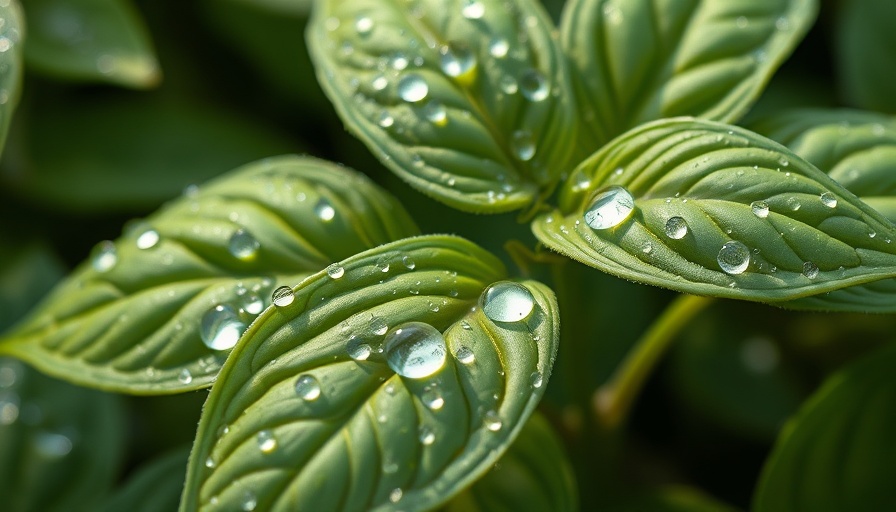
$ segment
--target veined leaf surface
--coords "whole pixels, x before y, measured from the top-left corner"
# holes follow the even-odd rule
[[[572,0],[565,8],[561,30],[564,49],[571,59],[580,80],[579,100],[586,110],[585,118],[597,147],[619,134],[642,123],[666,117],[690,115],[728,122],[736,121],[758,96],[773,73],[807,32],[816,15],[817,3],[813,0],[581,0]]]
[[[741,128],[708,121],[680,118],[646,124],[617,138],[585,162],[573,173],[563,190],[560,210],[540,216],[533,224],[534,233],[544,244],[577,260],[621,277],[689,293],[778,303],[896,276],[896,244],[886,242],[896,238],[896,226],[826,175],[783,146]]]
[[[44,372],[90,387],[140,394],[164,394],[205,387],[211,383],[227,353],[247,325],[269,304],[272,291],[280,285],[294,285],[303,277],[345,257],[392,240],[416,234],[416,227],[397,201],[357,173],[315,159],[287,156],[252,163],[194,190],[190,190],[151,217],[130,225],[118,241],[99,243],[89,261],[84,263],[0,344],[0,352],[20,357]]]
[[[427,0],[411,4],[398,0],[363,0],[350,2],[321,1],[309,25],[309,44],[322,86],[346,124],[391,169],[417,189],[453,207],[474,212],[500,212],[521,208],[537,198],[540,187],[551,187],[572,162],[578,125],[566,63],[551,34],[552,22],[535,0],[451,0]]]
[[[0,6],[0,19],[4,20],[0,28],[0,46],[3,50],[0,54],[0,69],[4,69],[0,76],[0,152],[4,145],[8,129],[15,109],[18,104],[21,89],[22,73],[23,36],[24,36],[22,13],[18,0],[12,0]]]
[[[558,342],[557,308],[552,292],[535,281],[492,283],[505,277],[503,266],[494,256],[464,239],[446,236],[426,236],[397,241],[359,254],[339,263],[339,272],[320,272],[296,286],[292,300],[265,311],[247,331],[226,362],[204,408],[189,466],[181,510],[234,510],[249,504],[264,510],[423,510],[438,506],[489,469],[511,443],[539,401],[549,377]],[[419,334],[407,359],[392,358],[410,345],[401,342],[404,332]]]

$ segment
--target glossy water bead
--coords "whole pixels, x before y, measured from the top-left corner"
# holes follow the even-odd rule
[[[619,225],[629,217],[634,209],[634,197],[623,187],[614,185],[603,189],[596,194],[584,212],[584,219],[587,225],[593,229],[600,230],[612,228]]]
[[[246,327],[232,307],[225,305],[216,305],[204,314],[200,323],[200,335],[204,344],[213,350],[228,350],[236,344]]]
[[[387,334],[384,343],[384,348],[387,362],[391,369],[403,377],[412,378],[421,378],[430,376],[440,369],[445,363],[447,350],[444,338],[440,332],[431,325],[420,322],[409,322],[398,326]]]
[[[515,322],[524,320],[532,313],[535,303],[534,298],[529,290],[520,284],[508,281],[497,283],[489,287],[482,295],[480,301],[480,306],[484,314],[491,320],[501,322]]]

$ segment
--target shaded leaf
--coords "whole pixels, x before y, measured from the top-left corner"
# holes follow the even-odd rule
[[[540,216],[532,225],[537,238],[549,247],[582,262],[618,276],[687,293],[778,303],[892,277],[896,272],[896,248],[885,240],[896,238],[896,226],[823,173],[781,145],[746,130],[714,122],[681,118],[649,123],[620,136],[582,164],[563,188],[560,210]]]
[[[135,88],[145,88],[155,86],[162,76],[151,46],[147,30],[130,0],[79,0],[75,2],[63,0],[28,0],[23,3],[28,24],[29,37],[25,50],[25,58],[28,65],[38,71],[69,80],[110,83]]]
[[[309,25],[308,40],[320,83],[350,130],[365,142],[384,164],[419,190],[457,209],[479,212],[499,212],[522,208],[537,198],[540,187],[550,187],[573,163],[577,122],[565,61],[551,36],[552,24],[541,6],[533,0],[519,0],[509,4],[499,0],[423,1],[412,9],[395,0],[366,0],[354,2],[321,1]]]
[[[664,1],[572,0],[565,9],[561,29],[563,45],[581,79],[580,102],[588,110],[584,117],[598,143],[593,148],[621,133],[642,123],[666,117],[690,115],[728,122],[736,121],[756,99],[773,73],[807,32],[816,17],[817,3],[813,0],[750,0]]]
[[[134,222],[116,242],[100,242],[91,257],[0,344],[0,351],[22,358],[43,371],[88,386],[140,394],[171,393],[210,385],[229,349],[249,322],[268,304],[271,293],[278,285],[297,283],[304,276],[361,250],[416,233],[416,228],[397,201],[357,173],[315,159],[285,156],[250,164],[181,197],[144,221]]]
[[[896,399],[896,381],[893,377],[893,369],[896,364],[896,346],[890,344],[830,377],[783,430],[764,468],[752,507],[757,512],[785,510],[823,512],[827,511],[890,510],[896,508],[896,492],[892,484],[892,476],[896,470],[896,445],[893,441],[896,417],[893,413],[893,404]]]
[[[20,318],[65,275],[66,270],[58,257],[41,244],[14,244],[3,238],[0,242],[0,334],[13,325]]]
[[[99,511],[108,512],[169,512],[177,509],[183,485],[189,453],[189,448],[176,450],[158,457],[145,464],[130,477],[127,482],[99,507]]]
[[[557,347],[557,311],[552,292],[533,281],[500,285],[520,295],[514,301],[502,302],[502,293],[476,307],[487,285],[504,276],[503,267],[495,257],[463,239],[445,236],[425,236],[398,241],[359,254],[341,262],[338,279],[323,271],[300,283],[290,304],[269,309],[250,327],[225,364],[205,406],[191,458],[181,510],[210,509],[232,510],[249,502],[264,510],[423,510],[441,504],[489,469],[515,438],[542,395]],[[420,349],[405,360],[393,360],[404,332],[420,333]],[[491,321],[509,312],[520,313],[518,321]]]
[[[236,3],[244,3],[254,8],[268,10],[276,14],[300,17],[307,16],[311,9],[312,0],[229,0]]]
[[[0,75],[0,151],[2,151],[13,114],[18,104],[21,91],[22,74],[23,30],[22,10],[17,0],[12,0],[0,6],[0,19],[3,23],[0,27],[0,67]]]
[[[619,505],[609,508],[607,512],[734,512],[736,509],[711,497],[696,489],[682,486],[667,486],[651,491],[641,491],[638,496]]]
[[[846,102],[856,107],[896,114],[896,103],[891,86],[896,80],[896,73],[893,66],[893,56],[896,51],[896,35],[893,31],[891,21],[896,18],[896,6],[893,2],[877,0],[851,0],[838,4],[837,15],[833,17],[835,38],[836,76],[839,87]]]

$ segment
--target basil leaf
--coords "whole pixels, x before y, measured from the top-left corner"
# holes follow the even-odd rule
[[[896,3],[877,0],[851,0],[838,6],[834,22],[836,78],[844,99],[848,104],[862,108],[896,114],[896,105],[890,85],[896,80],[896,74],[892,66],[892,56],[896,50],[896,36],[893,32],[890,21],[896,18]]]
[[[557,347],[557,307],[552,293],[537,281],[491,283],[504,277],[504,268],[496,258],[465,239],[446,236],[426,236],[397,241],[353,256],[332,269],[308,278],[252,324],[226,362],[204,408],[190,461],[181,511],[214,505],[227,510],[251,507],[266,510],[424,510],[441,504],[489,469],[513,441],[543,394]]]
[[[210,385],[226,355],[248,323],[269,304],[271,293],[278,285],[297,283],[301,278],[353,253],[418,232],[412,221],[396,200],[357,173],[314,159],[289,156],[264,160],[244,167],[187,194],[145,220],[130,225],[118,241],[99,243],[90,260],[82,265],[45,300],[28,319],[0,343],[0,352],[20,357],[44,372],[87,386],[139,394],[166,394]]]
[[[4,22],[0,27],[0,67],[3,71],[0,75],[0,151],[2,151],[14,111],[18,104],[21,91],[22,73],[22,65],[23,27],[22,10],[17,0],[12,0],[0,6],[0,17]]]
[[[540,216],[532,225],[537,238],[549,247],[582,262],[621,277],[682,292],[776,303],[896,276],[895,245],[885,241],[896,238],[895,226],[822,172],[781,145],[741,128],[708,121],[680,118],[646,124],[620,136],[582,164],[563,188],[560,210]]]
[[[134,475],[129,478],[126,483],[99,507],[100,512],[169,512],[176,509],[179,502],[186,470],[186,465],[189,453],[189,449],[179,449],[158,457],[139,468]]]
[[[58,77],[72,80],[110,83],[133,88],[147,88],[156,85],[161,78],[161,73],[149,39],[147,30],[130,0],[80,0],[73,2],[62,0],[29,0],[23,3],[28,24],[29,38],[25,50],[25,58],[28,65],[38,71]]]
[[[892,476],[896,470],[896,443],[891,442],[896,420],[891,410],[896,393],[896,383],[892,370],[896,362],[896,348],[891,344],[852,364],[842,371],[830,377],[783,430],[763,470],[752,508],[758,512],[782,510],[844,511],[861,510],[889,510],[896,507],[896,491],[892,485]]]
[[[736,121],[759,95],[773,73],[807,32],[816,15],[817,3],[813,0],[717,0],[678,2],[599,0],[573,0],[566,6],[561,27],[561,39],[581,82],[579,100],[586,110],[585,118],[597,147],[617,135],[642,123],[666,117],[690,115],[728,122]]]
[[[417,189],[453,207],[474,212],[502,212],[524,207],[535,199],[541,187],[549,187],[574,163],[577,120],[565,61],[551,35],[552,24],[541,6],[534,0],[481,0],[446,3],[434,0],[419,1],[412,9],[398,1],[363,0],[354,2],[322,1],[309,23],[308,40],[319,81],[349,129],[368,145],[384,164]]]

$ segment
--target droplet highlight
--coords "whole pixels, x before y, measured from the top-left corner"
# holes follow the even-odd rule
[[[384,344],[387,362],[392,370],[403,377],[412,378],[421,378],[430,376],[440,369],[444,364],[447,350],[444,338],[440,332],[431,325],[420,322],[409,322],[399,326],[387,334]]]
[[[769,206],[766,202],[762,201],[753,201],[750,206],[751,206],[751,211],[756,217],[761,218],[766,218],[769,214]]]
[[[802,271],[802,275],[810,279],[813,279],[817,277],[819,273],[819,269],[817,265],[811,261],[807,261],[803,263]]]
[[[684,238],[688,232],[688,224],[682,217],[674,216],[668,219],[664,227],[665,234],[670,238],[678,240]]]
[[[837,199],[833,194],[829,192],[825,192],[820,195],[820,199],[823,205],[829,208],[836,208],[838,203]]]
[[[104,273],[112,269],[117,263],[118,259],[116,247],[113,242],[107,240],[96,245],[92,251],[91,258],[91,266],[98,272]]]
[[[526,320],[534,309],[535,303],[534,298],[529,290],[520,284],[508,281],[494,284],[487,289],[480,298],[480,306],[484,314],[493,321],[500,322],[516,322]]]
[[[201,319],[200,326],[200,336],[204,344],[212,350],[228,350],[235,346],[246,327],[232,307],[225,305],[217,305],[205,313]]]
[[[156,246],[160,240],[160,235],[156,230],[152,229],[147,229],[137,237],[136,242],[136,246],[140,249],[149,249]]]
[[[344,276],[345,271],[344,267],[341,266],[337,263],[333,263],[326,268],[326,271],[329,277],[333,279],[339,279]]]
[[[598,230],[613,228],[624,222],[631,214],[634,209],[634,199],[624,187],[613,185],[598,192],[584,212],[584,219],[587,225],[593,229]]]
[[[316,377],[308,374],[305,374],[298,377],[295,384],[295,390],[297,395],[304,400],[309,401],[313,401],[319,398],[321,394],[321,389],[320,384]]]
[[[286,307],[293,303],[295,296],[291,287],[287,286],[280,286],[272,294],[272,301],[275,306],[280,307]]]
[[[463,364],[472,364],[475,360],[475,353],[469,348],[465,346],[461,346],[456,352],[455,355],[456,359]]]
[[[529,100],[534,102],[538,102],[546,99],[550,92],[550,88],[547,81],[541,73],[533,69],[529,69],[520,76],[519,83],[519,88],[523,95]]]
[[[256,238],[246,229],[241,228],[234,231],[228,242],[228,249],[231,255],[240,260],[245,261],[249,261],[255,258],[260,248],[260,244]]]
[[[415,103],[421,101],[427,97],[429,91],[428,86],[424,80],[419,74],[411,73],[402,77],[398,84],[398,91],[399,97],[403,100],[411,103]]]
[[[739,241],[729,241],[723,245],[718,254],[717,260],[721,269],[726,273],[732,275],[742,274],[749,266],[751,256],[749,248]]]
[[[512,150],[515,156],[522,161],[529,161],[534,157],[536,150],[536,146],[534,141],[530,132],[525,130],[518,130],[513,133],[511,140],[511,144]]]

